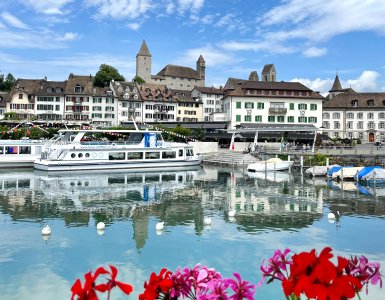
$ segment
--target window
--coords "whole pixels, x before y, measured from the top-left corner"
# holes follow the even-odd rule
[[[308,119],[308,123],[317,123],[317,117],[309,117]]]
[[[110,152],[109,155],[109,160],[125,160],[125,152]]]
[[[327,112],[323,113],[323,119],[330,119],[330,113],[325,113]]]
[[[287,118],[287,122],[290,123],[294,123],[294,116],[288,116]]]
[[[383,112],[382,112],[378,114],[378,118],[381,119],[385,119],[385,113]]]
[[[352,121],[348,121],[347,124],[347,129],[353,129],[353,122]]]
[[[349,112],[348,114],[347,112],[347,119],[354,119],[354,113]]]
[[[236,122],[241,122],[241,115],[236,115]]]
[[[374,117],[374,113],[370,112],[372,113],[368,113],[367,116],[368,119],[373,119]]]
[[[264,103],[260,102],[258,102],[257,105],[257,109],[264,109]]]
[[[23,99],[23,94],[21,93],[19,93],[19,99]]]
[[[371,107],[374,106],[374,100],[368,100],[367,103],[367,105]]]
[[[289,103],[289,108],[290,110],[294,110],[294,103]]]
[[[357,113],[357,119],[363,119],[363,113]]]
[[[277,122],[281,122],[282,123],[286,121],[284,119],[286,118],[283,116],[277,116]]]
[[[176,152],[174,151],[166,151],[162,152],[162,158],[176,158]]]
[[[307,123],[307,117],[306,117],[300,116],[302,117],[298,117],[298,123]]]
[[[275,116],[268,116],[268,122],[275,122]]]
[[[250,102],[246,102],[245,104],[245,108],[248,109],[253,109],[254,107],[254,103]]]
[[[340,119],[340,113],[335,113],[337,112],[333,113],[332,117],[334,118],[332,119]]]
[[[326,122],[323,122],[323,127],[324,125],[325,129],[330,129],[330,123],[328,121],[324,121]]]
[[[317,104],[310,104],[310,110],[317,110]]]
[[[299,103],[298,105],[298,109],[301,110],[307,110],[307,104]]]
[[[236,107],[237,109],[241,109],[241,102],[236,102]]]
[[[375,129],[375,123],[373,122],[368,122],[368,129]]]
[[[379,122],[379,129],[385,129],[385,122]]]
[[[160,152],[145,152],[145,159],[159,159],[160,157]]]
[[[340,129],[340,122],[339,121],[335,121],[334,124],[334,129]]]
[[[143,159],[143,152],[127,152],[127,160],[132,160]]]
[[[256,117],[255,115],[255,122],[262,122],[262,116],[261,115],[257,115]]]
[[[357,124],[357,129],[363,129],[363,121],[359,121]]]
[[[252,118],[251,119],[251,115],[245,115],[244,117],[244,121],[247,122],[251,122]]]
[[[354,107],[358,107],[358,100],[352,100],[351,102],[351,106]]]

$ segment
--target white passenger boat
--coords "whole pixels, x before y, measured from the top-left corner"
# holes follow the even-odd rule
[[[309,174],[311,177],[320,176],[326,176],[328,171],[329,170],[333,167],[338,165],[333,165],[329,166],[313,166],[305,170],[305,173]]]
[[[187,143],[165,142],[163,139],[160,131],[135,129],[137,130],[60,130],[58,136],[52,139],[44,146],[40,158],[34,162],[34,168],[38,170],[51,171],[97,170],[110,169],[160,169],[167,170],[168,168],[185,167],[201,164],[203,158],[199,155],[194,154],[193,147]]]
[[[331,177],[336,180],[353,180],[357,173],[361,171],[364,168],[362,167],[342,167],[341,169],[333,173]]]
[[[41,141],[30,140],[24,139],[26,140],[0,140],[0,169],[19,168],[29,168],[33,167],[34,162],[41,154],[44,143]]]
[[[288,170],[293,165],[294,161],[284,161],[278,158],[272,158],[265,161],[259,161],[255,163],[249,164],[246,171],[253,172],[277,171]]]

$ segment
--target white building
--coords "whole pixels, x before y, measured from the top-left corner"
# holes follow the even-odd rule
[[[312,124],[317,127],[321,127],[322,123],[322,102],[324,98],[318,93],[297,82],[271,82],[251,81],[242,81],[234,90],[226,90],[223,100],[223,110],[225,118],[230,122],[229,129],[234,129],[242,123],[253,123],[273,125],[274,124],[287,124],[298,125]]]
[[[323,106],[323,132],[329,135],[329,137],[341,138],[358,139],[365,143],[367,142],[372,143],[378,141],[385,141],[385,93],[358,93],[351,89],[343,89],[341,85],[337,74],[332,88]]]
[[[224,93],[222,89],[218,89],[213,87],[196,87],[192,90],[191,95],[192,97],[201,101],[203,105],[203,116],[202,114],[203,121],[213,121],[213,113],[218,113],[222,112],[222,100]]]

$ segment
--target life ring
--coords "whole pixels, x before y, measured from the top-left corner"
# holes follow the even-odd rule
[[[101,151],[99,154],[100,159],[101,158],[103,157],[103,153]]]
[[[97,155],[94,151],[92,154],[93,159],[94,157],[95,159]]]

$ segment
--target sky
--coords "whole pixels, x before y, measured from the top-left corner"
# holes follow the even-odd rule
[[[325,95],[330,90],[337,73],[344,88],[351,87],[358,92],[385,92],[385,0],[177,0],[0,0],[0,74],[11,74],[16,78],[40,79],[46,77],[50,80],[65,81],[70,73],[78,75],[94,75],[102,64],[112,65],[130,82],[135,75],[136,68],[135,60],[141,44],[145,40],[152,55],[152,75],[157,74],[167,63],[195,68],[197,59],[201,53],[206,61],[206,86],[223,86],[229,77],[247,79],[251,71],[257,71],[260,77],[264,64],[274,64],[277,72],[277,81],[299,81],[308,87]]]

